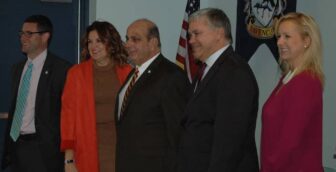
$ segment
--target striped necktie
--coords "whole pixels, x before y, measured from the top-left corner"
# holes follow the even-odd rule
[[[128,97],[135,83],[138,76],[139,70],[138,72],[138,68],[135,68],[135,71],[133,76],[131,80],[125,93],[121,108],[120,113],[120,118],[123,115],[126,105]]]
[[[14,142],[15,141],[17,140],[20,134],[21,124],[22,126],[22,120],[24,113],[28,95],[30,86],[30,81],[31,79],[33,66],[32,62],[29,62],[28,67],[22,79],[17,98],[16,105],[16,106],[13,119],[10,134],[10,135]]]
[[[195,93],[200,84],[203,78],[205,67],[206,69],[207,65],[206,63],[201,63],[198,70],[196,77],[196,79],[194,87],[194,91]]]
[[[200,83],[202,81],[205,69],[207,66],[207,64],[206,63],[202,63],[199,68],[197,78],[198,76],[197,81],[198,82]]]

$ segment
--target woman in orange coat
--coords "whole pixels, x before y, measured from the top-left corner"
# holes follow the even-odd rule
[[[107,22],[99,22],[97,21],[90,25],[87,29],[82,42],[83,46],[82,56],[85,60],[80,64],[76,65],[69,70],[62,98],[61,127],[61,148],[65,153],[65,172],[102,172],[107,171],[114,172],[114,165],[116,136],[114,118],[114,110],[116,95],[121,85],[125,80],[132,67],[127,64],[127,55],[119,34],[113,25]]]

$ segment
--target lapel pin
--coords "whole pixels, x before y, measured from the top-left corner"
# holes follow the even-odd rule
[[[151,71],[152,70],[148,70],[147,74],[148,72],[150,75]]]
[[[47,76],[49,72],[48,71],[47,69],[45,72],[45,73]]]

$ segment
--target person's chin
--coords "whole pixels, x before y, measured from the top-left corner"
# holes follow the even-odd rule
[[[97,61],[95,60],[99,59],[95,56],[91,56],[93,60]]]
[[[132,61],[136,61],[137,57],[134,55],[129,55],[129,59]]]
[[[27,49],[23,48],[21,48],[22,53],[27,53]]]
[[[199,61],[201,60],[201,56],[199,54],[193,53],[194,60],[195,59]]]

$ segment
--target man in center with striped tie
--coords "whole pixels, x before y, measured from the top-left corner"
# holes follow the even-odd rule
[[[126,42],[126,47],[128,51],[131,62],[135,65],[135,69],[129,74],[127,82],[122,86],[117,98],[116,113],[117,140],[116,161],[116,172],[170,172],[175,171],[176,161],[177,147],[180,129],[180,120],[186,103],[185,90],[188,82],[186,77],[181,69],[173,63],[166,59],[161,53],[161,45],[158,27],[151,21],[147,19],[139,19],[132,23],[127,29]]]

